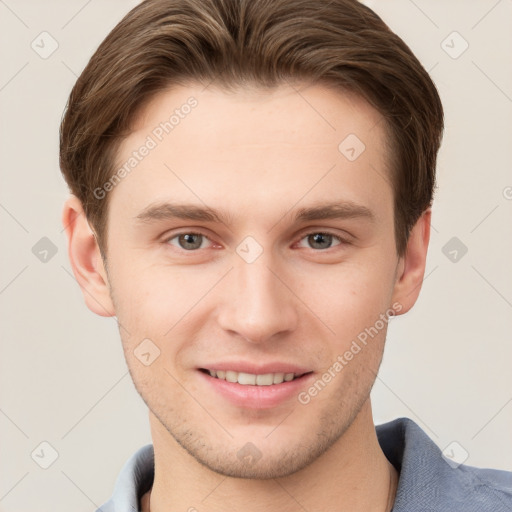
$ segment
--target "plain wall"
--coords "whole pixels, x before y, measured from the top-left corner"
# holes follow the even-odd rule
[[[97,317],[85,307],[81,293],[71,272],[60,217],[67,190],[58,167],[58,127],[71,87],[98,44],[136,2],[123,0],[65,1],[8,0],[0,3],[0,42],[3,50],[0,80],[1,159],[0,222],[2,237],[0,288],[1,323],[0,386],[0,510],[5,512],[46,511],[93,511],[109,497],[119,470],[127,458],[150,439],[146,407],[134,389],[125,364],[115,320]],[[432,75],[440,91],[446,114],[446,130],[438,167],[438,189],[433,210],[432,231],[426,275],[419,300],[411,312],[391,323],[383,364],[372,394],[376,423],[406,415],[416,421],[443,450],[454,441],[467,453],[467,464],[512,470],[512,345],[509,340],[512,324],[512,165],[512,41],[510,1],[462,1],[390,0],[367,2],[406,41]],[[45,52],[52,47],[48,36],[38,36],[45,30],[58,42],[58,49],[45,60],[30,46],[45,37]],[[49,469],[42,469],[33,459],[50,461],[51,448],[41,442],[48,442],[59,455]],[[43,250],[48,250],[46,263],[39,259]],[[458,261],[452,261],[454,247]]]

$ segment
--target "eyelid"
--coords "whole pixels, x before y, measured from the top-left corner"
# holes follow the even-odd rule
[[[353,234],[343,229],[336,228],[328,226],[316,225],[311,225],[313,226],[308,226],[299,232],[299,236],[302,238],[305,236],[318,233],[331,235],[347,242],[347,243],[355,238]]]

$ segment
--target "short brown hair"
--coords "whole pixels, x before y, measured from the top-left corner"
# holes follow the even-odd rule
[[[270,87],[282,85],[289,80],[324,83],[365,98],[384,117],[391,146],[391,180],[394,192],[394,217],[397,254],[404,255],[411,228],[432,202],[435,180],[436,159],[443,131],[443,110],[436,87],[423,67],[408,47],[372,10],[354,0],[147,0],[129,12],[99,46],[72,89],[60,129],[60,166],[72,193],[81,200],[86,215],[96,233],[103,255],[106,249],[106,226],[108,198],[98,199],[93,191],[103,186],[115,172],[116,154],[120,143],[128,134],[137,114],[157,93],[177,84],[214,82],[228,89],[251,86]]]

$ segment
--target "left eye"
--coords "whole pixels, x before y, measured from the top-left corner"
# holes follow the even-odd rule
[[[198,249],[204,248],[203,244],[207,241],[209,241],[207,237],[199,233],[182,233],[168,239],[167,243],[188,251],[192,251]]]
[[[316,249],[323,250],[327,249],[335,245],[339,245],[344,241],[339,237],[333,234],[318,232],[310,233],[300,240],[300,246],[304,247],[301,242],[306,241],[309,245],[310,243],[309,247]],[[333,245],[333,241],[338,242]]]

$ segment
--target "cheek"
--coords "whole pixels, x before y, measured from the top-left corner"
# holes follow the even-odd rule
[[[111,277],[112,291],[118,319],[125,327],[127,331],[134,333],[140,338],[148,337],[157,340],[173,337],[173,330],[179,331],[199,312],[203,310],[208,293],[222,277],[223,272],[219,273],[219,269],[192,267],[181,267],[169,265],[142,265],[138,268],[135,266],[119,265]]]
[[[371,326],[389,309],[393,285],[390,263],[365,261],[362,258],[359,262],[328,266],[317,272],[301,279],[300,295],[303,300],[318,317],[333,331],[338,343],[343,344],[355,337],[366,328]]]
[[[186,325],[187,313],[198,299],[178,271],[170,268],[157,270],[150,267],[136,271],[134,267],[118,266],[111,280],[117,318],[120,325],[119,330],[126,362],[136,386],[140,393],[147,398],[150,391],[166,385],[172,386],[174,381],[172,377],[174,363],[184,345],[179,335]]]

